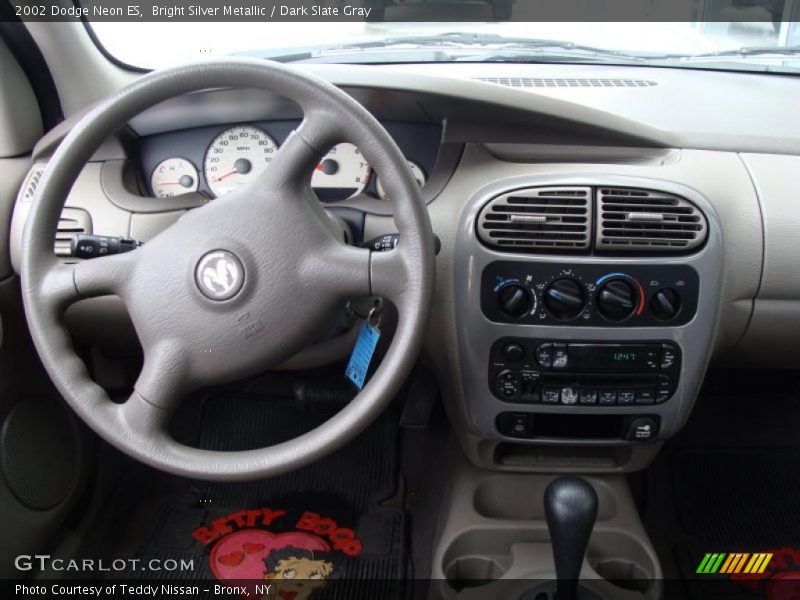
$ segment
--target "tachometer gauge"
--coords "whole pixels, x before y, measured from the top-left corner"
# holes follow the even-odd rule
[[[426,182],[426,175],[420,166],[411,160],[407,161],[411,171],[417,183],[422,188]],[[376,185],[378,194],[381,199],[385,200],[389,199],[381,183],[380,179],[379,177]]]
[[[223,195],[238,187],[246,185],[266,169],[278,147],[274,139],[261,129],[253,126],[236,126],[224,131],[213,140],[206,152],[204,163],[204,174],[211,192],[218,197]]]
[[[151,175],[151,188],[154,195],[159,198],[170,197],[189,192],[198,191],[198,171],[192,163],[185,159],[178,157],[172,157],[164,160],[157,165]]]
[[[369,181],[371,167],[355,145],[348,143],[340,143],[332,148],[323,158],[317,166],[312,176],[311,185],[320,200],[324,202],[331,202],[349,198],[362,192]]]

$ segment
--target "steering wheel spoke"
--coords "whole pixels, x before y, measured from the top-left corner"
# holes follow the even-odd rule
[[[36,283],[36,293],[41,299],[45,303],[56,312],[81,299],[90,298],[105,295],[124,295],[124,285],[130,278],[135,258],[127,253],[73,263],[67,263],[56,260],[43,261],[42,272]]]
[[[151,347],[145,346],[143,367],[134,386],[134,394],[147,403],[155,408],[169,412],[176,407],[185,392],[189,390],[190,386],[187,380],[187,370],[188,362],[182,342],[173,340],[160,340]]]
[[[76,291],[79,297],[86,298],[108,295],[116,295],[123,296],[127,285],[130,281],[133,274],[134,266],[139,255],[136,250],[130,252],[96,258],[89,260],[84,260],[73,265],[74,283]]]
[[[167,432],[167,427],[172,411],[153,404],[142,396],[139,392],[134,390],[126,402],[118,406],[110,405],[109,410],[116,412],[115,418],[121,422],[126,430],[139,439],[144,444],[157,444],[163,446],[174,442]]]
[[[370,268],[371,252],[365,249],[348,246],[332,239],[329,244],[322,249],[312,253],[304,262],[302,267],[306,273],[305,278],[316,293],[334,294],[339,298],[348,298],[356,296],[370,296]]]
[[[385,298],[394,301],[396,305],[407,291],[408,269],[402,253],[396,249],[384,252],[373,252],[370,264],[370,283],[371,295]]]

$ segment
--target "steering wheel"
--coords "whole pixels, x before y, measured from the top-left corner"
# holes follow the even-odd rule
[[[41,360],[59,391],[79,416],[105,440],[141,462],[177,475],[212,480],[243,480],[277,475],[300,467],[340,447],[357,435],[384,409],[412,367],[421,345],[432,298],[435,268],[432,231],[427,211],[403,154],[377,120],[350,96],[324,80],[287,66],[262,60],[226,59],[151,72],[102,102],[74,127],[50,160],[24,228],[21,266],[22,291],[28,325]],[[80,171],[103,141],[143,110],[176,96],[209,88],[262,88],[297,102],[304,118],[275,154],[266,171],[253,182],[188,213],[143,246],[131,252],[69,264],[55,258],[52,245],[61,209]],[[193,448],[177,442],[166,432],[169,415],[188,391],[265,371],[306,347],[348,297],[372,295],[387,298],[398,308],[398,325],[387,353],[368,383],[347,406],[314,430],[286,442],[254,450],[222,452]],[[342,140],[356,144],[381,175],[382,183],[395,204],[395,221],[402,240],[394,250],[381,253],[346,245],[330,226],[331,221],[310,188],[311,172],[328,149]],[[76,300],[102,295],[117,295],[124,301],[144,351],[143,366],[128,400],[118,405],[94,382],[75,351],[63,323],[63,311]]]

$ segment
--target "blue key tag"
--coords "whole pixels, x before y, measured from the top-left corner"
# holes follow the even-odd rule
[[[363,322],[346,370],[346,376],[359,390],[363,388],[371,360],[380,337],[380,332],[377,326],[373,326],[368,319]]]

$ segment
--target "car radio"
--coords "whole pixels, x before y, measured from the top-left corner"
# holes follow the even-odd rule
[[[681,362],[681,349],[673,341],[646,341],[610,343],[591,341],[558,341],[543,339],[509,337],[499,339],[491,346],[488,381],[491,392],[499,399],[511,403],[603,406],[650,405],[666,402],[678,386]]]

